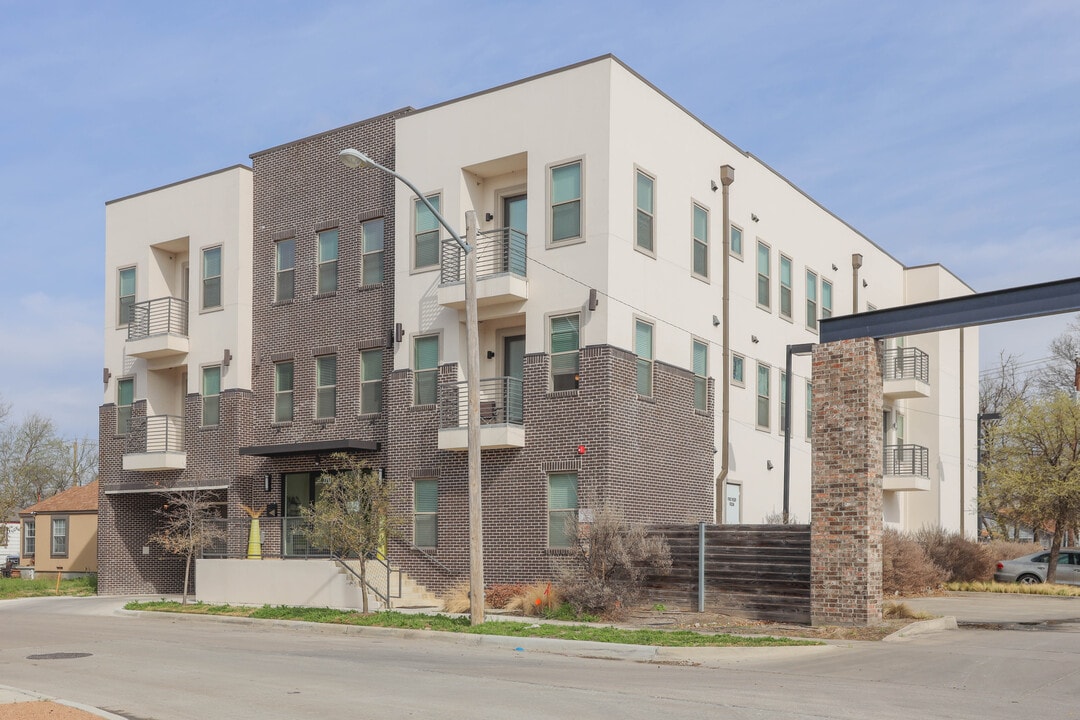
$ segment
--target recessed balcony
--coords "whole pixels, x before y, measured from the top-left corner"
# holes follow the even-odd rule
[[[122,461],[123,470],[144,472],[168,470],[182,470],[186,468],[186,453],[184,449],[184,419],[177,416],[159,415],[132,419],[131,431]]]
[[[527,259],[527,234],[511,227],[478,233],[475,250],[477,266],[477,306],[492,305],[528,299]],[[438,294],[440,305],[463,310],[465,303],[465,255],[454,239],[442,242],[441,257],[441,274]]]
[[[914,347],[899,347],[886,350],[884,354],[883,375],[883,395],[889,399],[922,398],[929,397],[930,392],[929,381],[929,358],[926,353]]]
[[[883,448],[883,481],[882,490],[887,491],[928,491],[931,485],[928,466],[929,454],[927,448],[919,445],[909,444],[905,445],[888,445]]]
[[[479,380],[480,444],[482,449],[525,447],[525,431],[523,423],[523,395],[522,380],[510,377],[499,377]],[[438,448],[442,450],[468,450],[468,423],[467,382],[459,382],[440,386],[440,423]]]
[[[188,328],[188,302],[171,296],[132,304],[128,331],[128,340],[127,353],[133,356],[149,359],[165,357],[187,353],[189,349]]]

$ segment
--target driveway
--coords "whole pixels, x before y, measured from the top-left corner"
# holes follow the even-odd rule
[[[903,603],[914,609],[939,616],[954,616],[960,625],[1027,625],[1049,623],[1061,625],[1077,624],[1080,631],[1080,597],[1068,597],[991,593],[951,593],[947,596],[904,599]]]

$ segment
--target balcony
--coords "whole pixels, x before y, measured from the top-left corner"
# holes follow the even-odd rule
[[[478,234],[475,248],[477,267],[477,306],[491,305],[528,299],[527,262],[527,234],[511,228],[503,228]],[[440,284],[438,292],[440,305],[463,310],[465,302],[464,284],[465,272],[465,256],[459,245],[453,239],[442,242]]]
[[[929,396],[929,357],[925,352],[913,347],[899,347],[886,350],[884,355],[883,374],[883,396],[893,399],[916,398],[925,398]]]
[[[523,395],[522,380],[510,377],[498,377],[479,380],[480,416],[480,445],[485,449],[525,447],[525,432],[523,424]],[[444,450],[468,450],[468,425],[467,382],[441,385],[439,398],[440,420],[438,448]]]
[[[186,453],[184,449],[184,425],[183,418],[177,416],[160,415],[145,417],[133,418],[131,431],[122,461],[123,470],[145,472],[167,470],[182,470],[186,468]]]
[[[137,303],[131,305],[131,316],[128,328],[128,354],[146,359],[159,358],[188,353],[189,348],[188,331],[188,303],[184,300],[172,297],[165,297]]]
[[[929,456],[927,447],[910,445],[888,445],[883,448],[883,491],[926,491],[930,490],[929,465]]]

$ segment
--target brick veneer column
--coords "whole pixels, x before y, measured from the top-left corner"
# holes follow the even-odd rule
[[[813,624],[869,625],[881,622],[882,586],[882,382],[880,348],[872,338],[862,338],[816,345],[813,355],[813,462],[811,518],[812,540],[811,616]]]

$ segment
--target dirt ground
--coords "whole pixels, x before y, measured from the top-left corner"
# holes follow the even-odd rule
[[[100,716],[72,707],[49,701],[32,701],[0,705],[0,716],[5,720],[100,720]]]

